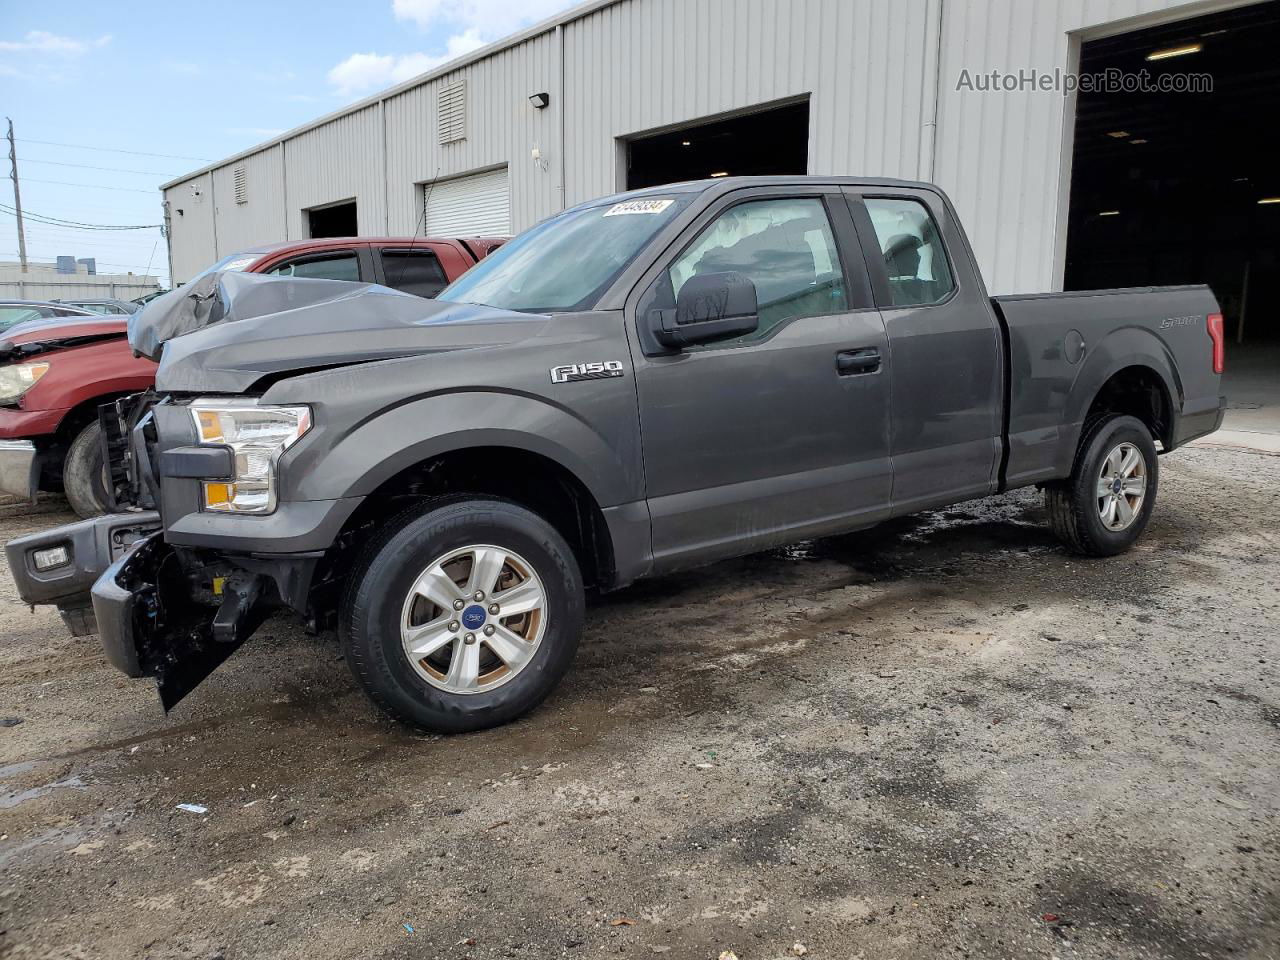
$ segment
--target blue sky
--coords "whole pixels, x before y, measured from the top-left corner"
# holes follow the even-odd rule
[[[24,212],[93,224],[158,224],[161,219],[159,184],[315,118],[570,7],[576,0],[376,0],[366,3],[284,0],[261,2],[107,4],[65,0],[55,4],[0,3],[0,115],[14,119]],[[97,257],[100,272],[167,272],[166,250],[158,230],[102,233],[26,221],[28,259],[49,260],[60,254]],[[15,217],[0,209],[0,261],[17,261]],[[7,155],[3,158],[0,203],[13,206]]]

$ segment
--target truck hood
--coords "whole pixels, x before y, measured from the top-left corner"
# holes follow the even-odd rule
[[[52,318],[30,321],[15,325],[0,335],[0,363],[11,362],[33,355],[97,342],[124,338],[126,331],[125,319],[95,319],[74,317],[70,318]]]
[[[548,321],[548,317],[467,304],[429,300],[377,285],[337,281],[271,277],[239,273],[215,273],[151,302],[129,320],[130,342],[135,351],[160,360],[156,386],[161,391],[227,393],[246,392],[262,381],[315,370],[445,351],[507,344],[536,335]]]

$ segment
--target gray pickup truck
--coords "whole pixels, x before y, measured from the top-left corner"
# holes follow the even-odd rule
[[[30,603],[56,603],[75,630],[100,632],[109,660],[129,675],[155,677],[166,709],[194,688],[278,609],[292,609],[315,629],[336,628],[356,679],[389,715],[435,731],[466,731],[506,722],[538,704],[569,669],[584,623],[584,593],[786,543],[865,528],[889,518],[1033,484],[1044,488],[1051,524],[1069,549],[1096,557],[1125,551],[1142,533],[1157,497],[1158,457],[1221,424],[1222,319],[1210,290],[1196,286],[989,298],[949,199],[929,184],[831,177],[765,177],[685,183],[603,198],[553,216],[508,243],[429,302],[374,285],[215,273],[149,304],[130,324],[134,350],[160,359],[156,391],[121,400],[101,413],[118,513],[11,541],[6,552],[21,594]]]

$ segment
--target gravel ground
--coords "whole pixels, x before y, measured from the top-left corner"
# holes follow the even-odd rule
[[[634,956],[776,958],[1060,957],[1280,957],[1280,559],[1280,458],[1230,450],[1188,449],[1164,461],[1160,504],[1143,543],[1123,558],[1086,562],[1063,553],[1045,530],[1038,495],[1026,491],[636,586],[593,602],[584,643],[570,677],[536,714],[500,730],[453,738],[418,735],[383,720],[355,689],[332,639],[307,638],[290,621],[274,621],[166,719],[148,682],[128,680],[106,666],[95,638],[67,639],[55,612],[21,607],[6,576],[0,582],[0,718],[0,780],[0,955],[22,958],[445,958]],[[57,513],[0,519],[3,538],[69,519]]]

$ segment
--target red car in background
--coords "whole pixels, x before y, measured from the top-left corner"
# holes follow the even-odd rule
[[[152,387],[157,364],[134,356],[127,340],[127,317],[70,317],[20,323],[0,336],[0,492],[33,500],[37,490],[63,490],[74,512],[85,518],[108,510],[97,409],[100,404]],[[430,238],[328,238],[258,247],[224,258],[208,270],[234,270],[262,274],[377,283],[430,298],[503,243],[505,238],[434,239]]]

